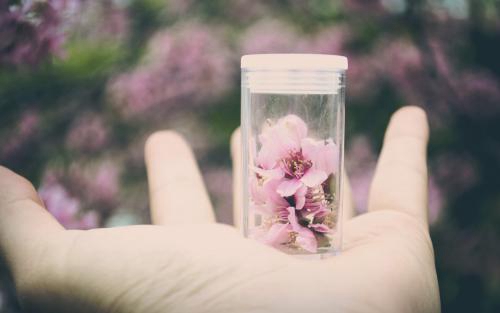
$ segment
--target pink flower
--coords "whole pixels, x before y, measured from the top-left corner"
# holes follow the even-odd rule
[[[326,202],[325,193],[322,186],[314,188],[304,188],[307,190],[303,191],[299,190],[296,196],[304,199],[304,204],[300,206],[296,203],[296,209],[300,210],[303,208],[301,214],[308,215],[312,214],[313,219],[315,217],[319,218],[324,217],[324,214],[329,211],[326,207]]]
[[[262,232],[258,238],[260,241],[268,245],[276,247],[289,241],[290,236],[289,235],[291,229],[290,224],[284,223],[275,223],[266,231]]]
[[[262,186],[258,183],[257,179],[252,179],[250,189],[251,194],[253,201],[252,209],[264,215],[269,216],[273,216],[278,219],[282,221],[286,221],[288,215],[287,210],[290,205],[282,196],[278,194],[277,189],[282,180],[276,179],[272,179],[264,182]]]
[[[292,207],[287,208],[289,213],[288,218],[293,231],[297,233],[296,241],[298,245],[299,245],[306,250],[310,252],[316,252],[317,248],[317,242],[315,237],[312,231],[306,227],[300,225],[298,221],[297,215],[295,213],[295,209]]]
[[[331,202],[333,198],[329,193],[329,182],[328,177],[335,173],[338,165],[338,149],[331,139],[320,141],[307,137],[308,129],[304,121],[295,115],[288,115],[278,120],[274,125],[267,125],[259,136],[261,146],[256,156],[254,155],[256,165],[253,169],[255,175],[250,177],[250,196],[252,200],[251,209],[263,217],[263,226],[252,234],[265,243],[277,247],[281,245],[290,245],[294,247],[299,247],[308,252],[316,252],[318,248],[318,237],[322,237],[332,231],[333,221],[327,218],[332,212]]]
[[[261,232],[259,240],[269,245],[277,247],[290,241],[291,235],[293,232],[295,235],[295,243],[305,250],[313,253],[317,251],[317,241],[313,231],[307,227],[300,225],[298,216],[297,216],[295,208],[291,206],[285,207],[281,206],[276,208],[277,212],[276,218],[276,222],[271,225],[267,230]],[[320,224],[313,224],[308,225],[318,232],[326,233],[331,230],[326,225]]]
[[[291,206],[289,202],[276,192],[278,185],[282,182],[278,179],[267,180],[261,187],[256,179],[252,179],[250,191],[253,202],[252,209],[266,217],[272,222],[272,225],[268,228],[259,232],[257,235],[257,239],[271,246],[277,247],[290,241],[290,237],[291,233],[296,233],[296,243],[307,251],[315,252],[317,248],[316,240],[313,233],[305,227],[299,226],[295,208]]]
[[[219,31],[200,24],[180,24],[156,33],[149,42],[144,56],[141,62],[133,71],[119,75],[110,81],[109,90],[113,103],[126,118],[157,117],[168,112],[173,108],[178,111],[193,108],[197,108],[214,103],[229,90],[233,82],[233,60],[230,49]]]
[[[214,203],[214,207],[216,207],[215,213],[218,221],[224,223],[231,224],[233,220],[232,211],[232,198],[233,194],[232,185],[232,174],[230,170],[222,167],[211,167],[204,170],[204,179],[208,182],[207,187],[208,191],[212,197]]]
[[[330,54],[344,54],[346,53],[345,49],[346,43],[350,40],[351,34],[348,27],[344,25],[340,24],[336,24],[333,26],[327,27],[321,30],[317,33],[309,41],[302,43],[305,45],[304,50],[310,50],[315,53]]]
[[[70,149],[87,152],[94,152],[99,150],[107,144],[109,139],[109,130],[105,122],[101,116],[90,113],[88,114],[84,114],[75,120],[68,133],[66,140],[66,144]]]
[[[55,176],[49,174],[45,176],[44,180],[38,192],[47,209],[62,225],[68,229],[89,229],[98,227],[99,223],[99,215],[94,211],[83,212],[80,200],[71,196],[65,187],[58,182]]]
[[[318,186],[326,180],[330,174],[333,174],[338,163],[337,154],[338,149],[331,139],[324,141],[317,141],[307,137],[307,127],[303,121],[298,117],[294,115],[288,115],[278,121],[276,125],[269,127],[263,131],[259,138],[262,146],[257,156],[257,165],[264,170],[257,172],[263,176],[282,177],[281,182],[277,189],[278,193],[283,197],[292,196],[305,186],[310,187]]]
[[[431,225],[436,223],[439,219],[442,211],[446,204],[446,200],[440,187],[435,181],[434,177],[430,175],[428,183],[428,196],[429,218],[429,222]]]
[[[346,153],[346,167],[349,175],[354,203],[356,209],[358,213],[362,213],[367,212],[369,192],[376,165],[377,157],[371,145],[369,138],[363,135],[359,135],[350,140],[351,144]]]
[[[118,160],[112,159],[100,162],[88,164],[73,162],[66,173],[62,176],[62,180],[66,182],[72,193],[81,199],[85,207],[94,207],[103,213],[107,213],[115,209],[118,203],[118,198],[120,183],[120,166]]]
[[[20,150],[28,146],[30,142],[36,141],[36,136],[39,129],[40,123],[40,117],[38,113],[32,111],[28,111],[23,113],[18,122],[17,127],[13,131],[9,138],[4,142],[2,147],[0,147],[0,156],[4,158],[9,158],[16,157]]]
[[[60,56],[63,51],[62,47],[65,39],[63,28],[66,17],[67,10],[71,3],[80,0],[72,0],[16,1],[8,1],[2,0],[0,4],[0,65],[4,65],[17,67],[26,66],[34,66],[39,64],[53,55]]]
[[[241,54],[270,53],[283,53],[298,52],[307,47],[302,42],[298,33],[294,30],[293,26],[279,20],[271,19],[263,19],[250,26],[244,33],[242,36],[241,49]]]

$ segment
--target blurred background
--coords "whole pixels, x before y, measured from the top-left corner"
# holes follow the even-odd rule
[[[385,128],[391,113],[405,104],[420,105],[426,109],[431,123],[429,199],[432,236],[435,248],[443,312],[500,312],[500,44],[500,0],[353,0],[337,1],[315,0],[213,0],[207,1],[185,0],[0,0],[0,163],[29,178],[38,189],[49,211],[67,228],[84,229],[149,222],[143,147],[147,135],[158,129],[174,129],[183,134],[193,146],[221,222],[231,223],[231,174],[228,138],[239,124],[240,104],[239,58],[243,53],[302,52],[348,55],[349,59],[347,98],[347,164],[358,212],[366,211],[368,190]],[[13,287],[4,266],[0,263],[0,313],[22,312],[15,299]]]

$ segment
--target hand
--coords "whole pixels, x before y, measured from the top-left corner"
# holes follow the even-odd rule
[[[426,147],[428,139],[428,127],[425,113],[418,108],[406,107],[394,114],[388,128],[371,190],[368,213],[348,220],[344,223],[344,252],[339,256],[317,261],[300,260],[248,239],[244,239],[236,229],[215,223],[212,208],[192,153],[182,138],[170,131],[153,134],[145,146],[153,225],[79,231],[64,230],[46,211],[35,190],[27,180],[4,168],[0,168],[0,251],[13,275],[21,303],[30,312],[339,312],[439,312],[440,306],[432,245],[427,226],[427,186]],[[239,167],[239,133],[232,138],[232,150],[235,166]],[[351,201],[346,201],[346,216],[352,215]],[[239,174],[234,189],[240,186]]]

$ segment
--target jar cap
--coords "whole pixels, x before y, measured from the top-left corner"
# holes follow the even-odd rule
[[[241,59],[241,68],[251,70],[307,70],[330,71],[347,70],[348,66],[348,59],[344,56],[320,54],[255,54],[251,55],[244,55]]]

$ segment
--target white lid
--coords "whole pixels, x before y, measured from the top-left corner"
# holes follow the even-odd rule
[[[342,70],[347,70],[348,66],[348,61],[346,57],[337,55],[315,54],[255,54],[251,55],[244,55],[241,59],[241,69],[258,70],[319,70],[326,71],[331,70],[335,71]]]

